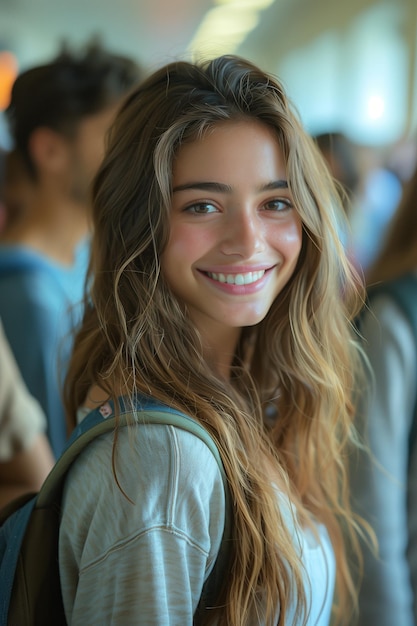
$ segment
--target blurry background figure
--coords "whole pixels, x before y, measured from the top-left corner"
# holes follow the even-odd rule
[[[341,185],[345,208],[350,224],[350,232],[341,234],[348,249],[351,258],[357,267],[365,273],[375,260],[384,243],[385,236],[402,195],[403,183],[407,176],[404,160],[403,150],[410,156],[410,151],[405,144],[398,144],[397,148],[385,149],[356,144],[341,132],[327,132],[313,136],[327,162],[334,179]]]
[[[80,320],[84,281],[89,258],[90,203],[89,195],[90,185],[104,153],[105,135],[122,100],[128,91],[142,76],[142,69],[131,60],[108,52],[94,43],[78,54],[65,50],[49,63],[32,68],[19,75],[13,86],[10,104],[7,113],[14,150],[6,158],[4,197],[7,214],[10,202],[11,222],[4,231],[0,244],[0,313],[5,332],[25,382],[31,394],[37,398],[47,416],[48,426],[47,431],[55,456],[61,452],[66,440],[66,428],[61,396],[61,382],[72,345],[72,332]]]
[[[4,176],[6,153],[4,149],[0,148],[0,236],[5,227],[6,221],[7,220],[6,207],[4,200],[3,185],[4,187]]]
[[[31,196],[34,192],[34,184],[26,168],[22,158],[17,150],[11,150],[4,153],[4,159],[3,182],[0,194],[4,207],[5,213],[3,227],[0,231],[0,238],[2,231],[4,239],[5,232],[15,226],[19,219],[24,215],[25,211],[31,202]]]
[[[394,170],[384,151],[362,147],[358,151],[358,158],[360,165],[361,181],[352,211],[351,216],[352,239],[355,259],[365,273],[376,260],[384,243],[385,237],[402,196],[403,182],[398,172]]]
[[[364,578],[360,596],[360,626],[376,625],[381,626],[415,626],[417,621],[417,182],[417,169],[406,187],[401,202],[393,218],[379,256],[367,272],[369,302],[360,319],[360,331],[364,339],[364,346],[371,368],[368,388],[362,390],[358,408],[357,425],[365,444],[370,447],[370,454],[363,450],[352,465],[352,503],[357,512],[368,520],[375,530],[379,545],[379,554],[375,555],[368,547],[364,547]]]
[[[392,219],[391,225],[379,254],[373,265],[368,269],[367,276],[368,287],[384,282],[395,279],[409,272],[416,273],[417,269],[417,167],[413,175],[405,185],[401,201]]]
[[[7,504],[10,500],[27,492],[38,490],[52,467],[54,459],[47,439],[45,435],[46,419],[39,404],[27,391],[5,337],[0,322],[0,508]]]
[[[355,203],[355,199],[360,179],[357,162],[357,158],[354,146],[348,138],[341,132],[324,132],[314,136],[315,141],[326,161],[331,174],[339,188],[343,204],[349,223],[351,222],[351,210]],[[355,265],[357,266],[355,255],[355,244],[351,231],[347,232],[340,232],[340,237],[343,242],[349,256]]]
[[[343,191],[346,195],[346,200],[344,204],[349,215],[349,204],[356,192],[360,179],[355,148],[349,139],[342,132],[328,132],[315,135],[314,138],[328,165],[333,178],[342,186]]]

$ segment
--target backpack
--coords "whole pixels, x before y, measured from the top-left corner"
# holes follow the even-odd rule
[[[114,416],[114,406],[112,401],[89,413],[74,430],[64,451],[37,494],[30,494],[16,499],[2,510],[0,517],[0,626],[60,626],[66,624],[59,579],[58,547],[60,516],[60,505],[65,477],[71,465],[80,453],[94,438],[119,426],[132,424],[132,409],[121,397],[118,417]],[[214,567],[204,587],[199,609],[203,609],[218,593],[224,577],[227,538],[230,533],[230,521],[227,483],[222,462],[217,447],[209,434],[198,422],[178,411],[144,396],[138,396],[135,401],[134,411],[141,411],[141,419],[139,423],[172,425],[192,433],[203,441],[210,449],[218,464],[224,483],[226,499],[226,521],[221,548]]]
[[[413,334],[415,347],[417,354],[417,275],[412,272],[399,277],[373,286],[368,289],[368,305],[372,308],[372,303],[374,298],[379,295],[386,295],[392,298],[399,307],[409,322],[411,326]],[[413,416],[408,440],[409,460],[411,457],[411,453],[417,438],[417,391],[415,401],[413,412]]]

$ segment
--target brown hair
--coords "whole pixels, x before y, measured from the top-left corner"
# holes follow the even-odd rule
[[[101,112],[115,104],[145,75],[142,68],[130,58],[111,53],[103,48],[95,41],[78,53],[65,47],[53,60],[46,64],[30,68],[19,75],[13,85],[10,103],[6,112],[14,144],[32,178],[36,179],[36,169],[30,154],[29,145],[30,136],[36,128],[44,126],[68,137],[72,137],[81,121],[86,117]]]

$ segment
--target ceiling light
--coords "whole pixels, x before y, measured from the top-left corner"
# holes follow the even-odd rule
[[[216,0],[217,6],[207,12],[188,48],[193,55],[216,56],[223,54],[232,54],[252,30],[258,25],[260,12],[272,4],[274,0]]]

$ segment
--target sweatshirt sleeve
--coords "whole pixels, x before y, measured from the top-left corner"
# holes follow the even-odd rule
[[[60,535],[59,558],[64,603],[68,624],[111,625],[191,625],[204,583],[213,567],[221,542],[224,527],[225,499],[223,483],[217,463],[207,446],[192,434],[171,426],[157,425],[138,425],[120,430],[116,448],[116,473],[120,488],[116,484],[111,465],[112,435],[106,434],[93,442],[74,464],[66,482]]]
[[[365,341],[365,348],[373,374],[363,390],[359,404],[357,422],[361,437],[370,450],[370,454],[364,450],[360,451],[352,466],[352,501],[354,509],[368,521],[375,531],[378,543],[378,554],[374,554],[369,546],[364,545],[364,576],[359,599],[360,618],[359,626],[400,624],[404,626],[414,625],[412,613],[413,594],[411,588],[409,567],[406,554],[408,538],[407,501],[408,444],[416,391],[416,350],[411,326],[396,304],[388,296],[377,296],[371,310],[365,314],[361,328]]]

